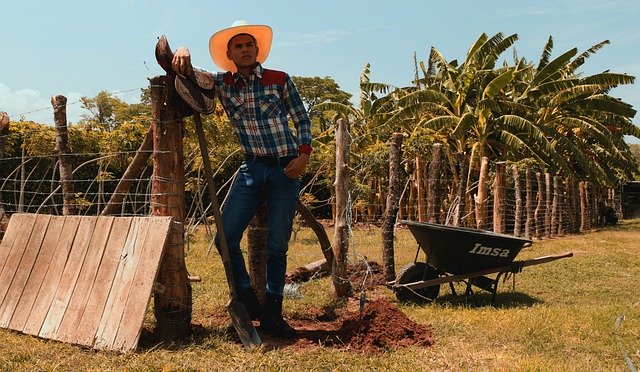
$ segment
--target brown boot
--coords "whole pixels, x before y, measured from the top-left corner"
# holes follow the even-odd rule
[[[287,339],[292,339],[297,337],[297,333],[295,329],[290,326],[284,319],[282,315],[282,307],[283,297],[278,295],[267,292],[265,297],[264,312],[261,322],[261,329],[266,333],[276,337]]]

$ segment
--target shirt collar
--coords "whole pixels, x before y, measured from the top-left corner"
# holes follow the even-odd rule
[[[252,72],[259,79],[261,79],[263,75],[264,71],[264,69],[258,61]],[[243,77],[240,73],[236,72],[233,74],[234,78],[234,82],[238,82],[245,79]]]

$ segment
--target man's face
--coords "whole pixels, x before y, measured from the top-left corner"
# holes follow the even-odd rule
[[[245,67],[253,67],[256,62],[258,52],[258,48],[253,37],[247,34],[241,34],[233,37],[228,44],[227,57],[234,62],[238,69]]]

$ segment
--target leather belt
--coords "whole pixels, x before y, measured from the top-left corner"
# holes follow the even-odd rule
[[[297,157],[297,155],[292,155],[283,157],[271,156],[263,156],[248,154],[244,154],[244,160],[249,162],[260,163],[265,165],[274,167],[275,166],[280,166],[285,167],[289,162]]]

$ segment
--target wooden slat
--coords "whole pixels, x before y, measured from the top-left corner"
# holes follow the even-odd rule
[[[54,253],[52,258],[48,266],[45,276],[23,330],[23,332],[33,335],[39,335],[58,287],[61,278],[81,219],[81,216],[68,216],[64,217],[55,217],[64,221],[62,231],[58,241],[51,244],[55,244]]]
[[[36,218],[32,215],[24,217],[26,219],[19,224],[20,232],[14,240],[2,270],[0,273],[0,304],[3,302],[13,280],[15,273],[18,269],[21,260],[26,246],[29,240]]]
[[[70,299],[59,327],[57,340],[65,342],[73,342],[77,337],[76,331],[82,317],[102,259],[105,247],[111,232],[111,228],[115,217],[107,216],[102,216],[97,218],[88,248],[79,274]]]
[[[46,318],[39,335],[45,338],[59,339],[58,330],[81,270],[82,266],[91,238],[97,217],[82,217],[67,261],[55,295]]]
[[[92,347],[95,341],[95,336],[102,316],[105,311],[105,307],[109,294],[112,289],[114,279],[128,234],[132,219],[130,218],[117,218],[113,223],[112,229],[105,250],[103,257],[90,294],[89,293],[87,304],[75,336],[70,342],[78,344]]]
[[[149,224],[142,218],[134,217],[130,227],[128,236],[124,246],[120,262],[118,266],[111,291],[109,294],[103,315],[97,330],[94,348],[101,349],[111,349],[116,336],[127,294],[126,279],[130,271],[135,269],[135,260],[136,246],[139,242],[141,232],[144,232],[143,226]]]
[[[11,284],[0,307],[0,327],[5,328],[8,326],[28,280],[40,250],[50,219],[50,215],[38,215],[34,224],[33,229],[19,264],[15,271]]]
[[[33,220],[28,215],[22,214],[14,214],[10,220],[7,229],[4,236],[0,242],[0,273],[2,272],[6,262],[8,258],[12,248],[15,240],[18,236],[20,232],[23,223],[28,223]],[[0,281],[1,286],[3,282]]]
[[[154,282],[157,276],[158,268],[164,250],[160,248],[165,245],[167,238],[167,234],[157,234],[157,231],[167,231],[170,225],[171,219],[166,217],[148,217],[149,225],[146,232],[146,237],[143,242],[139,247],[142,251],[140,260],[133,276],[123,315],[120,322],[117,335],[113,345],[113,349],[118,350],[125,351],[133,349],[137,346],[145,313],[149,303]],[[154,265],[146,264],[149,262],[157,263]]]
[[[45,236],[37,258],[18,304],[8,327],[8,328],[19,331],[24,331],[24,328],[43,283],[45,276],[54,256],[56,245],[59,240],[65,222],[64,217],[52,217],[49,222]]]

